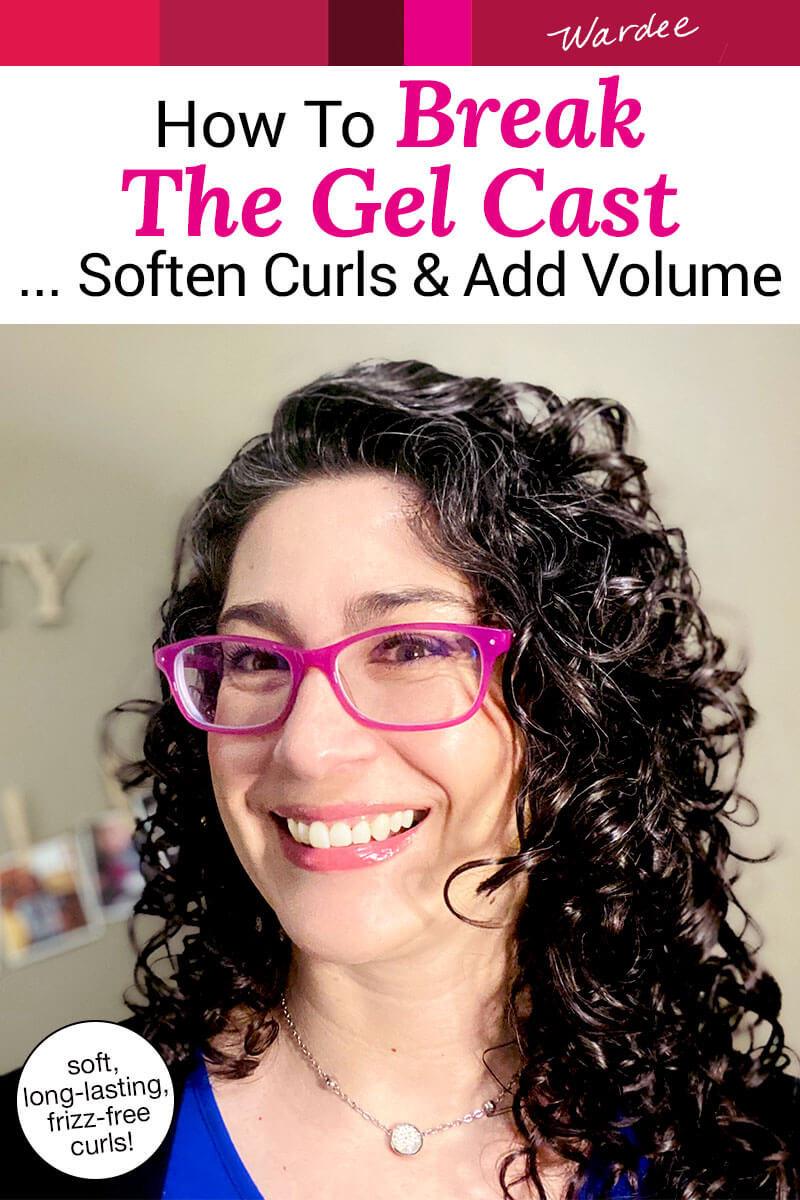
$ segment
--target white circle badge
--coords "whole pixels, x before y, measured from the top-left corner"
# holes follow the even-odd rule
[[[22,1131],[35,1152],[53,1167],[76,1178],[99,1179],[121,1175],[141,1165],[159,1148],[169,1129],[174,1109],[174,1093],[167,1066],[157,1051],[140,1034],[106,1021],[89,1021],[66,1026],[47,1037],[30,1054],[22,1070],[17,1091],[17,1110]]]

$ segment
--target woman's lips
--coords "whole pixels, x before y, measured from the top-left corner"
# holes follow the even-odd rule
[[[340,847],[320,849],[298,842],[289,834],[285,819],[272,814],[277,827],[281,849],[289,862],[302,869],[319,872],[348,870],[377,865],[397,855],[408,846],[425,819],[427,812],[416,824],[383,840]]]

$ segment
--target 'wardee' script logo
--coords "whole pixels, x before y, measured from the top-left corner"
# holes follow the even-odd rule
[[[573,48],[584,49],[588,45],[595,48],[623,43],[625,40],[639,42],[654,38],[663,40],[673,36],[677,38],[686,38],[699,31],[699,25],[687,30],[689,18],[685,16],[673,22],[668,19],[663,19],[655,26],[657,15],[654,11],[646,23],[631,23],[614,27],[600,24],[601,17],[595,16],[585,32],[582,25],[572,26],[568,25],[558,30],[547,33],[546,37],[560,37],[562,41],[562,48],[565,53]]]

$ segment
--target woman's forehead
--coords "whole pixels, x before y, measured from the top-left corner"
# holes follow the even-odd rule
[[[398,606],[427,605],[463,606],[468,613],[474,606],[473,592],[465,576],[437,559],[418,533],[420,498],[411,485],[379,473],[358,472],[351,475],[309,481],[282,492],[266,502],[246,527],[233,557],[224,607],[260,601],[281,605],[286,610],[310,613],[314,606],[337,611],[350,625],[354,607],[379,609],[386,615],[391,606],[385,598],[396,596]]]

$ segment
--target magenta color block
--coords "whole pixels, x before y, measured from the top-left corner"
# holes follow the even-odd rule
[[[0,62],[4,65],[150,65],[158,63],[158,0],[75,0],[71,3],[60,0],[12,0],[4,6],[0,42]]]
[[[472,44],[472,0],[405,0],[404,27],[404,64],[412,66],[451,65],[467,65],[471,64]]]

